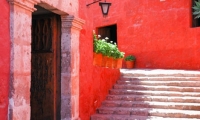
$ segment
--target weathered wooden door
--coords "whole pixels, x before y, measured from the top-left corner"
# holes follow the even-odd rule
[[[46,15],[34,15],[32,21],[32,43],[31,74],[31,120],[59,120],[60,118],[60,63],[60,24],[61,24],[60,20],[60,16],[53,14],[50,14]]]

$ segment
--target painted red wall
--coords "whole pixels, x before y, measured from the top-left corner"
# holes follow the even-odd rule
[[[198,40],[200,37],[200,28],[191,28],[191,0],[183,0],[179,1],[169,0],[162,1],[158,0],[124,0],[123,2],[120,0],[107,0],[107,2],[111,2],[112,4],[110,8],[109,15],[105,18],[102,17],[101,11],[99,5],[95,4],[88,8],[81,12],[81,14],[85,14],[94,21],[89,25],[94,27],[93,28],[97,27],[110,25],[117,24],[117,32],[118,44],[119,48],[127,54],[133,54],[137,57],[136,66],[138,68],[157,68],[180,69],[200,69],[200,40]],[[86,4],[87,2],[83,3]],[[94,11],[91,13],[89,12]]]
[[[81,120],[89,120],[91,115],[95,113],[96,109],[96,108],[100,106],[102,101],[103,101],[108,93],[109,89],[111,89],[113,85],[119,78],[119,69],[113,69],[98,67],[96,67],[92,65],[93,59],[93,39],[92,32],[96,27],[93,23],[94,19],[93,17],[95,13],[93,13],[93,8],[96,6],[90,6],[90,8],[87,8],[86,5],[89,1],[87,0],[80,0],[80,3],[79,3],[81,11],[80,12],[80,17],[85,20],[85,26],[84,24],[82,31],[81,29],[80,42],[80,108],[79,108]]]
[[[127,0],[121,4],[117,1],[110,0],[113,4],[113,5],[110,11],[110,16],[109,21],[116,22],[118,26],[118,34],[119,44],[120,48],[128,54],[132,54],[136,55],[137,60],[136,64],[137,68],[158,68],[181,69],[200,69],[200,41],[198,40],[200,33],[199,28],[191,28],[191,0],[184,0],[178,1],[170,0],[166,0],[162,2],[158,0]],[[119,12],[115,11],[115,8],[121,8]],[[98,23],[98,21],[95,22]]]
[[[119,49],[127,54],[125,55],[132,54],[137,57],[136,64],[136,68],[154,68],[177,69],[200,69],[200,27],[194,28],[191,27],[191,0],[178,0],[180,1],[168,0],[163,1],[157,0],[122,0],[107,0],[107,2],[111,2],[112,4],[110,8],[109,15],[105,18],[103,17],[98,3],[94,4],[89,7],[85,5],[94,1],[92,0],[80,0],[80,17],[87,21],[81,32],[81,39],[80,48],[81,52],[80,85],[80,116],[82,120],[88,120],[90,114],[94,112],[96,107],[100,106],[100,101],[104,99],[108,89],[111,85],[106,86],[108,81],[108,78],[114,81],[113,76],[118,76],[118,70],[103,69],[92,66],[92,30],[98,27],[106,26],[114,24],[117,24],[117,36]],[[100,99],[99,99],[102,90],[105,91]]]
[[[0,18],[0,120],[7,120],[8,104],[8,89],[9,77],[9,73],[10,55],[10,49],[9,32],[9,6],[7,1],[5,0],[0,0],[1,5],[0,9],[1,13]]]

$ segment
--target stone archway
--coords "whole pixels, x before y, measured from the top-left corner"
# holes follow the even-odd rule
[[[31,72],[31,28],[32,12],[35,10],[34,5],[38,4],[48,10],[61,15],[61,75],[61,120],[74,119],[79,119],[79,37],[81,26],[84,22],[82,19],[75,17],[76,14],[69,15],[64,9],[63,7],[53,6],[52,3],[48,3],[48,0],[23,0],[25,1],[17,0],[8,0],[10,4],[10,35],[11,47],[10,74],[9,103],[9,107],[8,116],[9,120],[30,120],[30,94]],[[61,2],[56,0],[52,0],[57,6],[56,2]]]

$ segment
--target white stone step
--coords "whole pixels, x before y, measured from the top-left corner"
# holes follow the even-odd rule
[[[146,108],[156,108],[167,109],[171,109],[188,110],[195,110],[199,111],[200,109],[200,103],[189,103],[173,102],[165,102],[149,101],[123,101],[118,100],[112,101],[107,100],[102,103],[102,106],[107,107],[130,107],[137,108],[135,107],[143,108],[141,107]]]
[[[154,91],[172,91],[187,92],[200,92],[200,87],[188,87],[172,86],[168,86],[164,85],[166,86],[162,85],[156,86],[145,85],[141,85],[127,84],[115,84],[114,87],[114,89],[126,89],[141,90],[145,90],[149,91],[147,90]]]
[[[146,116],[130,115],[116,115],[100,114],[95,114],[91,116],[91,120],[200,120],[200,119],[192,118],[180,118],[182,119],[178,118],[166,118],[162,117],[150,116]]]
[[[107,100],[116,100],[131,101],[151,101],[166,102],[175,102],[190,103],[200,103],[200,97],[189,97],[183,96],[185,97],[171,96],[158,96],[142,95],[110,95],[110,93],[107,97]]]
[[[168,91],[152,91],[138,90],[122,89],[111,89],[110,92],[111,95],[144,95],[159,96],[175,96],[186,97],[184,96],[191,97],[200,97],[200,92],[184,92]]]
[[[150,77],[167,76],[182,77],[200,77],[200,71],[194,70],[174,70],[158,69],[120,69],[121,77],[134,77],[134,76],[138,77],[142,77],[146,76]]]
[[[98,108],[98,113],[101,114],[106,114],[123,115],[132,115],[147,116],[151,116],[164,117],[181,118],[196,118],[200,119],[200,113],[199,111],[187,110],[181,110],[169,109],[165,109],[149,108],[135,108],[119,107],[102,107]]]

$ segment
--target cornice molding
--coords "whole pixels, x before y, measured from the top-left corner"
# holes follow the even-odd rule
[[[64,15],[66,16],[61,16],[62,26],[62,27],[67,28],[72,28],[77,30],[81,30],[82,29],[82,25],[86,22],[85,21],[77,17],[75,17],[72,15]]]
[[[15,5],[30,11],[32,12],[36,10],[34,7],[34,5],[35,5],[41,1],[39,0],[22,0],[24,1],[20,0],[7,0],[10,4],[11,5]]]

